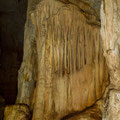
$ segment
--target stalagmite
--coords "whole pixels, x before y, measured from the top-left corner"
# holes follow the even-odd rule
[[[101,19],[102,25],[101,30],[101,34],[103,41],[103,45],[104,55],[106,59],[107,64],[109,69],[110,75],[110,83],[106,92],[106,97],[104,105],[103,120],[119,120],[120,118],[120,37],[119,39],[120,35],[120,0],[103,0],[101,7]]]
[[[102,54],[102,46],[100,34],[100,26],[95,11],[91,7],[87,6],[82,2],[80,2],[77,4],[68,1],[66,2],[62,1],[48,0],[42,0],[35,1],[29,0],[28,3],[27,19],[25,29],[24,54],[23,62],[19,71],[18,84],[18,90],[17,103],[23,103],[28,104],[33,112],[32,120],[59,120],[66,115],[77,111],[81,111],[86,108],[94,104],[97,100],[101,98],[104,92],[105,88],[107,84],[108,76],[107,68],[105,62],[105,60]],[[92,15],[87,11],[92,11]],[[84,9],[85,6],[86,12]]]

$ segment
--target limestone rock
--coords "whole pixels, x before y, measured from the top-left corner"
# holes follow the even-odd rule
[[[103,120],[119,120],[120,118],[120,91],[114,90],[110,90],[108,96],[105,98],[107,98],[106,103],[104,107],[105,107],[104,112],[105,112]]]
[[[103,43],[103,47],[104,55],[105,56],[108,67],[110,74],[110,83],[108,87],[108,89],[106,93],[106,98],[104,104],[103,120],[119,120],[120,118],[120,101],[119,97],[120,91],[120,0],[104,0],[106,1],[102,1],[101,10],[101,34]]]
[[[91,14],[96,14],[99,18],[100,16],[100,10],[101,0],[68,0],[73,3],[78,3],[75,5],[79,5],[80,4],[81,6],[81,2],[86,4],[88,6],[90,7],[84,7],[85,12],[87,8],[87,11]],[[93,13],[94,10],[95,13]],[[91,9],[92,9],[92,10],[91,11]]]
[[[15,105],[7,106],[5,107],[4,116],[4,120],[30,120],[30,112],[28,106],[23,104],[17,104]]]
[[[69,117],[68,118],[64,118],[61,120],[102,120],[102,116],[103,106],[103,100],[99,100],[96,104],[91,107],[86,109],[83,111],[82,112],[73,114],[72,117],[67,116]]]
[[[34,3],[34,9],[29,9],[25,29],[24,54],[23,62],[19,71],[18,84],[18,90],[17,103],[23,103],[28,104],[33,112],[32,120],[59,120],[63,117],[69,114],[77,111],[81,111],[90,106],[94,104],[97,100],[101,98],[103,94],[107,84],[108,77],[108,73],[107,69],[103,55],[101,39],[100,34],[100,28],[99,24],[96,24],[97,22],[96,16],[94,14],[90,14],[85,11],[83,13],[83,6],[77,6],[71,2],[67,4],[63,2],[54,0],[43,0],[36,3],[35,5],[34,1],[30,1]],[[89,7],[84,4],[85,8]],[[89,22],[93,20],[95,22]],[[28,6],[30,8],[29,3]]]

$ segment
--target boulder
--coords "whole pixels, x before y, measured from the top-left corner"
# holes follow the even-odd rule
[[[6,106],[4,112],[4,120],[29,120],[30,118],[30,114],[29,107],[27,105],[23,104],[18,104],[14,105]]]

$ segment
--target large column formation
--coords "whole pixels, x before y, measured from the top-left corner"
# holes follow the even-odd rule
[[[102,25],[101,30],[101,34],[103,41],[103,45],[104,55],[106,59],[107,64],[109,69],[110,75],[110,83],[106,92],[106,97],[104,105],[103,120],[119,120],[120,118],[120,0],[103,0],[101,7],[101,21]]]
[[[66,115],[78,111],[80,111],[94,104],[97,100],[101,98],[107,85],[108,75],[107,69],[103,55],[102,45],[101,41],[100,32],[100,27],[99,22],[95,13],[93,9],[87,5],[82,2],[78,4],[63,0],[59,1],[51,0],[43,0],[41,1],[29,1],[28,8],[28,14],[25,29],[24,54],[23,62],[19,71],[18,84],[18,90],[17,103],[23,103],[28,104],[33,112],[32,120],[59,120]],[[92,14],[89,13],[92,12]]]

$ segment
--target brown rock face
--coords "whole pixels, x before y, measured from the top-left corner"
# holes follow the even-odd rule
[[[119,50],[120,42],[120,6],[120,0],[106,0],[102,2],[101,11],[102,26],[101,31],[101,35],[103,39],[104,51],[104,55],[106,59],[110,74],[110,84],[108,88],[108,92],[105,93],[107,93],[104,106],[104,113],[103,120],[119,120],[120,118],[120,48]]]
[[[36,5],[33,1],[29,1],[28,8],[29,8],[28,13],[25,29],[24,54],[23,62],[20,70],[19,71],[18,90],[17,103],[24,103],[28,104],[33,112],[32,120],[59,120],[66,115],[78,111],[82,110],[89,106],[93,105],[102,96],[106,86],[108,77],[108,73],[102,53],[101,39],[99,31],[100,28],[97,20],[97,16],[94,14],[90,14],[86,12],[81,4],[87,7],[89,7],[84,4],[79,2],[79,4],[77,5],[70,2],[70,3],[51,0],[42,0],[44,1],[39,1]],[[93,8],[89,8],[90,10],[94,12]],[[34,9],[29,6],[34,6]]]
[[[30,120],[30,112],[28,106],[26,105],[21,104],[17,104],[17,105],[6,106],[5,108],[4,115],[4,120]]]
[[[99,101],[92,106],[93,107],[88,108],[85,110],[81,112],[77,112],[69,115],[63,118],[62,120],[102,120],[102,116],[103,106],[103,100],[101,100]]]

